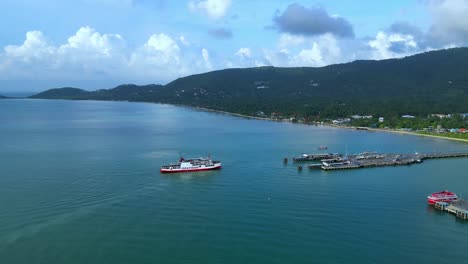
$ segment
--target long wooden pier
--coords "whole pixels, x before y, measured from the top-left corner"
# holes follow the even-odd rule
[[[334,154],[333,160],[322,159],[319,163],[309,165],[309,168],[319,168],[325,171],[345,170],[376,167],[399,166],[409,165],[421,163],[425,160],[429,159],[458,158],[468,157],[468,152],[446,153],[436,153],[418,154],[420,153],[411,154],[371,153],[367,152],[367,153],[356,154],[347,156],[340,154]]]

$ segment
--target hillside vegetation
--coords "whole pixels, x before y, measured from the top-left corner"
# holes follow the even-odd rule
[[[90,92],[74,88],[52,89],[36,95],[31,98],[67,99],[82,100],[123,100],[165,103],[187,105],[250,115],[254,115],[261,111],[268,115],[274,112],[286,116],[294,115],[309,118],[346,116],[352,114],[366,114],[386,116],[392,116],[404,114],[423,115],[430,113],[443,113],[468,112],[468,48],[455,48],[424,53],[404,58],[378,61],[359,61],[316,68],[310,67],[289,68],[263,67],[239,69],[228,69],[200,74],[180,78],[166,85],[150,85],[144,86],[124,85],[111,89]]]

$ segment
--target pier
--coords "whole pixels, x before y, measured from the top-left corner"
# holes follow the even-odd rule
[[[407,166],[421,163],[425,160],[431,159],[454,158],[459,158],[468,157],[468,152],[462,153],[434,153],[422,154],[418,153],[412,154],[396,154],[386,153],[364,152],[364,153],[349,155],[346,156],[341,154],[326,154],[318,155],[308,154],[302,159],[295,158],[295,161],[319,161],[321,162],[308,165],[309,169],[320,169],[326,171],[344,170],[366,168],[377,167],[400,166]]]
[[[438,202],[434,205],[436,209],[447,212],[454,215],[459,218],[466,220],[468,220],[468,201],[463,200],[459,200],[461,201],[454,202],[450,204],[445,202]]]

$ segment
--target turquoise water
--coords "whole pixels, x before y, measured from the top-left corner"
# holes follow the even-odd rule
[[[427,207],[425,197],[431,192],[447,189],[468,195],[468,159],[452,159],[427,161],[421,165],[334,172],[310,171],[306,169],[300,173],[292,164],[283,165],[282,159],[304,152],[314,152],[319,145],[326,144],[331,152],[360,152],[368,150],[394,152],[468,151],[468,145],[439,139],[253,120],[166,105],[114,102],[27,100],[0,100],[0,263],[396,263],[440,263],[468,261],[468,223]],[[203,156],[209,153],[224,163],[221,171],[172,175],[160,175],[159,166],[177,160],[180,150],[184,156]]]

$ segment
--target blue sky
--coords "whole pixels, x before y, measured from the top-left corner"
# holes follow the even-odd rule
[[[426,0],[362,1],[340,0],[306,1],[262,0],[181,0],[177,1],[159,0],[20,0],[10,1],[0,1],[0,15],[3,21],[0,25],[0,92],[5,91],[41,90],[53,87],[76,86],[87,89],[109,88],[122,83],[166,83],[176,78],[197,73],[226,68],[263,66],[268,65],[285,67],[304,66],[321,66],[352,61],[358,59],[383,59],[400,57],[435,49],[464,46],[468,43],[468,0]]]

